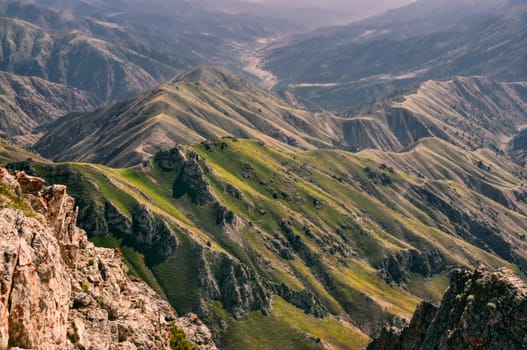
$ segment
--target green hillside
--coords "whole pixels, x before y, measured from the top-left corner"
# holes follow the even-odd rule
[[[341,151],[321,151],[293,152],[276,149],[261,142],[225,138],[159,153],[154,160],[128,169],[110,169],[101,165],[77,164],[43,165],[35,162],[14,164],[10,168],[24,167],[53,181],[66,183],[81,205],[79,224],[98,237],[92,238],[100,244],[121,247],[131,271],[164,293],[180,313],[197,312],[210,324],[224,349],[319,348],[324,344],[339,349],[362,349],[383,323],[399,324],[410,316],[420,299],[438,301],[447,285],[447,270],[454,266],[475,266],[481,261],[492,267],[507,266],[526,271],[527,204],[522,202],[524,171],[495,153],[486,150],[470,153],[438,139],[424,139],[409,151],[401,153],[370,151],[353,154]]]

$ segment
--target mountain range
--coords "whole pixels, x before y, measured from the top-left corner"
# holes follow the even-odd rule
[[[525,281],[527,270],[527,85],[525,51],[526,5],[521,1],[503,0],[421,1],[354,23],[309,31],[301,23],[244,9],[248,4],[217,5],[190,1],[8,1],[0,1],[0,162],[0,232],[0,253],[6,253],[6,272],[1,279],[0,322],[0,348],[61,348],[200,349],[367,349],[428,349],[440,343],[445,350],[486,344],[510,350],[524,342]],[[21,246],[31,265],[10,254]],[[36,316],[57,321],[37,326]],[[247,71],[268,77],[265,85]],[[65,289],[50,288],[59,279]],[[32,289],[44,296],[40,305]],[[50,256],[41,266],[38,256]],[[61,299],[60,307],[47,301]]]
[[[455,76],[484,76],[503,81],[526,80],[525,61],[525,39],[527,8],[524,2],[512,0],[497,1],[493,0],[475,2],[471,0],[455,1],[429,1],[423,0],[369,19],[345,26],[327,28],[278,43],[264,52],[263,65],[279,78],[279,87],[288,89],[308,103],[344,113],[374,102],[377,97],[385,98],[416,86],[429,79],[445,79]]]

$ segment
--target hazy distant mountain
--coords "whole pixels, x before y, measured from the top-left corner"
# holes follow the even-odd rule
[[[501,152],[509,151],[508,141],[523,129],[527,122],[527,82],[507,83],[500,83],[485,77],[455,77],[445,81],[426,81],[414,92],[399,96],[388,102],[383,102],[347,119],[344,125],[344,135],[349,145],[355,149],[375,148],[387,151],[401,152],[422,138],[436,137],[465,148],[474,150],[486,148]]]
[[[86,16],[104,19],[121,25],[136,38],[141,38],[143,43],[162,51],[174,53],[178,55],[193,54],[202,60],[194,59],[193,65],[197,65],[201,62],[212,64],[235,67],[238,62],[238,49],[240,45],[254,44],[258,39],[279,36],[299,29],[299,25],[282,18],[278,18],[255,11],[231,11],[212,2],[178,0],[170,1],[156,0],[152,1],[134,0],[118,0],[107,2],[74,0],[70,1],[54,0],[46,0],[40,3],[59,9],[66,9],[80,16]]]
[[[254,14],[234,14],[201,7],[197,4],[181,1],[170,2],[118,1],[111,2],[85,1],[57,1],[25,2],[5,0],[0,2],[0,23],[3,27],[0,38],[5,43],[0,50],[0,69],[20,75],[32,75],[90,92],[101,102],[109,102],[134,96],[167,80],[179,70],[205,62],[241,68],[244,64],[240,58],[240,49],[247,45],[254,45],[258,39],[272,37],[297,27],[283,20],[275,20]]]
[[[22,77],[0,71],[0,134],[4,137],[8,137],[19,136],[31,132],[37,127],[43,124],[48,123],[70,112],[77,111],[85,111],[89,110],[95,106],[95,101],[89,94],[63,85],[52,83],[42,79],[31,77]]]
[[[447,78],[456,75],[485,75],[500,80],[512,81],[527,79],[527,42],[527,5],[521,2],[500,0],[472,1],[423,1],[348,26],[325,29],[298,38],[268,52],[266,67],[278,76],[281,88],[289,88],[308,102],[342,111],[370,102],[379,96],[386,96],[398,90],[413,86],[427,79]]]

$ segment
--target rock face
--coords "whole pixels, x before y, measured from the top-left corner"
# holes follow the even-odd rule
[[[250,311],[260,310],[264,314],[269,314],[271,308],[272,298],[272,292],[268,287],[268,282],[250,268],[242,263],[223,253],[215,253],[202,250],[200,258],[202,262],[199,273],[200,283],[206,292],[210,299],[220,301],[226,309],[237,319],[241,319]]]
[[[0,252],[2,256],[0,282],[0,348],[55,349],[170,349],[171,326],[175,325],[191,333],[190,339],[199,345],[199,349],[216,349],[209,330],[198,320],[189,317],[177,318],[172,307],[143,282],[130,279],[125,272],[119,250],[97,248],[87,240],[87,234],[76,226],[77,212],[73,198],[68,196],[64,185],[45,186],[44,180],[19,173],[15,178],[0,168],[0,185],[3,189],[0,200],[3,207],[0,211]]]
[[[177,242],[174,234],[168,226],[163,221],[158,219],[151,210],[144,206],[139,205],[134,212],[132,220],[133,222],[133,236],[137,244],[141,244],[145,245],[147,249],[162,255],[164,259],[173,253],[177,247]]]
[[[425,252],[421,252],[415,249],[410,249],[397,252],[396,254],[388,257],[382,262],[382,266],[379,273],[380,277],[384,279],[388,283],[394,282],[399,284],[408,282],[409,278],[408,272],[418,273],[424,277],[430,277],[435,274],[442,272],[446,269],[446,264],[439,251]]]
[[[493,273],[482,266],[473,272],[461,269],[453,271],[450,280],[450,287],[446,293],[439,308],[425,302],[419,305],[409,326],[402,330],[391,327],[384,329],[380,337],[371,343],[367,350],[392,350],[413,349],[417,350],[434,349],[446,350],[451,349],[527,349],[527,286],[509,270],[503,269]]]
[[[188,194],[194,204],[201,205],[213,202],[215,199],[210,190],[206,176],[200,166],[200,156],[192,151],[188,156],[188,160],[184,161],[182,165],[181,164],[182,169],[174,184],[173,191],[174,197],[178,198],[185,194]]]

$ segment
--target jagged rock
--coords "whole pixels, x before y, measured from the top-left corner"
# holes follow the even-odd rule
[[[178,323],[183,330],[184,328],[188,340],[195,344],[199,346],[200,350],[218,350],[214,342],[212,333],[207,326],[206,327],[196,314],[189,313],[184,317],[178,318]]]
[[[240,319],[244,317],[249,311],[255,311],[260,310],[263,314],[268,314],[271,307],[272,296],[272,292],[268,282],[252,269],[224,253],[202,250],[200,254],[200,269],[199,273],[200,281],[200,285],[205,291],[209,299],[221,301],[223,305],[235,318]]]
[[[4,168],[0,168],[0,183],[8,188],[12,188],[15,192],[16,194],[20,195],[22,192],[20,185],[16,180],[16,178],[10,175],[8,171]]]
[[[244,316],[248,311],[259,310],[268,315],[270,309],[272,294],[265,286],[265,281],[250,268],[231,258],[222,253],[219,258],[219,268],[216,275],[221,295],[221,301],[225,308],[233,314],[238,319]]]
[[[275,237],[264,235],[264,240],[265,238],[264,244],[266,248],[272,251],[283,259],[288,260],[295,260],[296,258],[289,248],[291,247],[290,243],[284,240],[278,235]]]
[[[131,233],[133,224],[131,219],[122,213],[121,213],[119,209],[115,207],[112,203],[106,201],[105,206],[105,217],[108,228],[113,232],[119,235],[127,235]]]
[[[225,193],[226,193],[232,197],[239,200],[243,200],[244,198],[243,193],[238,188],[233,185],[229,183],[227,183],[225,187]]]
[[[199,163],[200,159],[198,154],[191,152],[188,160],[184,162],[181,172],[174,183],[173,190],[173,194],[175,198],[179,198],[185,194],[188,194],[194,204],[201,205],[207,204],[215,201],[215,198],[210,189],[210,187],[205,174],[201,168]]]
[[[0,348],[5,348],[17,346],[25,348],[66,349],[67,342],[66,338],[68,307],[71,290],[70,280],[64,264],[55,264],[61,260],[61,251],[56,238],[41,222],[27,217],[19,211],[11,209],[0,209],[0,250],[3,256],[2,263],[0,307]],[[53,325],[52,328],[45,325]]]
[[[473,272],[465,269],[453,270],[450,279],[450,286],[438,308],[428,303],[424,302],[419,306],[409,326],[403,330],[392,328],[385,329],[379,338],[375,340],[369,345],[368,350],[420,350],[437,349],[441,350],[460,349],[500,349],[509,350],[527,349],[527,286],[508,269],[501,269],[496,272],[491,272],[485,267],[481,266]]]
[[[186,160],[185,152],[183,148],[173,148],[168,151],[159,152],[155,155],[154,159],[162,170],[167,171],[180,171],[185,164]]]
[[[239,220],[233,212],[229,210],[221,204],[217,203],[216,208],[216,224],[224,227],[229,226],[236,225],[238,220]]]
[[[419,274],[425,277],[430,277],[435,274],[443,272],[446,268],[446,264],[440,252],[436,250],[429,252],[423,252],[413,249],[407,249],[409,250],[398,251],[395,255],[391,255],[383,260],[379,274],[387,283],[395,282],[396,283],[404,283],[408,282],[410,272]]]
[[[307,290],[303,290],[299,292],[293,290],[284,284],[279,284],[281,285],[276,285],[274,289],[275,293],[293,305],[301,309],[306,313],[314,316],[320,318],[322,318],[328,315],[328,311],[326,309],[321,303],[317,296],[311,292]]]
[[[20,171],[22,172],[18,172],[15,178],[19,184],[23,192],[23,193],[36,194],[40,192],[43,188],[45,184],[45,180],[37,177],[27,175],[24,171]]]
[[[86,233],[74,225],[77,213],[72,198],[67,195],[66,188],[60,185],[38,188],[39,181],[20,175],[25,184],[26,198],[39,211],[31,214],[9,208],[0,209],[0,252],[2,256],[0,280],[0,348],[12,348],[57,350],[72,349],[169,349],[170,329],[173,322],[185,331],[187,326],[185,319],[177,319],[172,307],[144,283],[129,278],[124,271],[120,250],[97,248],[88,241]],[[191,326],[192,338],[200,341],[200,350],[216,348],[205,325]],[[0,183],[13,184],[17,181],[4,170],[0,170]],[[9,195],[16,196],[15,187]]]
[[[146,245],[146,248],[159,254],[164,258],[170,256],[176,249],[178,244],[175,235],[166,223],[151,212],[151,210],[144,206],[138,206],[133,215],[133,225],[132,230],[135,243],[142,245]]]
[[[102,236],[106,235],[110,232],[106,218],[106,214],[104,209],[98,206],[96,202],[90,199],[81,198],[77,198],[76,203],[79,208],[79,212],[77,220],[77,225],[83,229],[87,232],[92,236]]]

